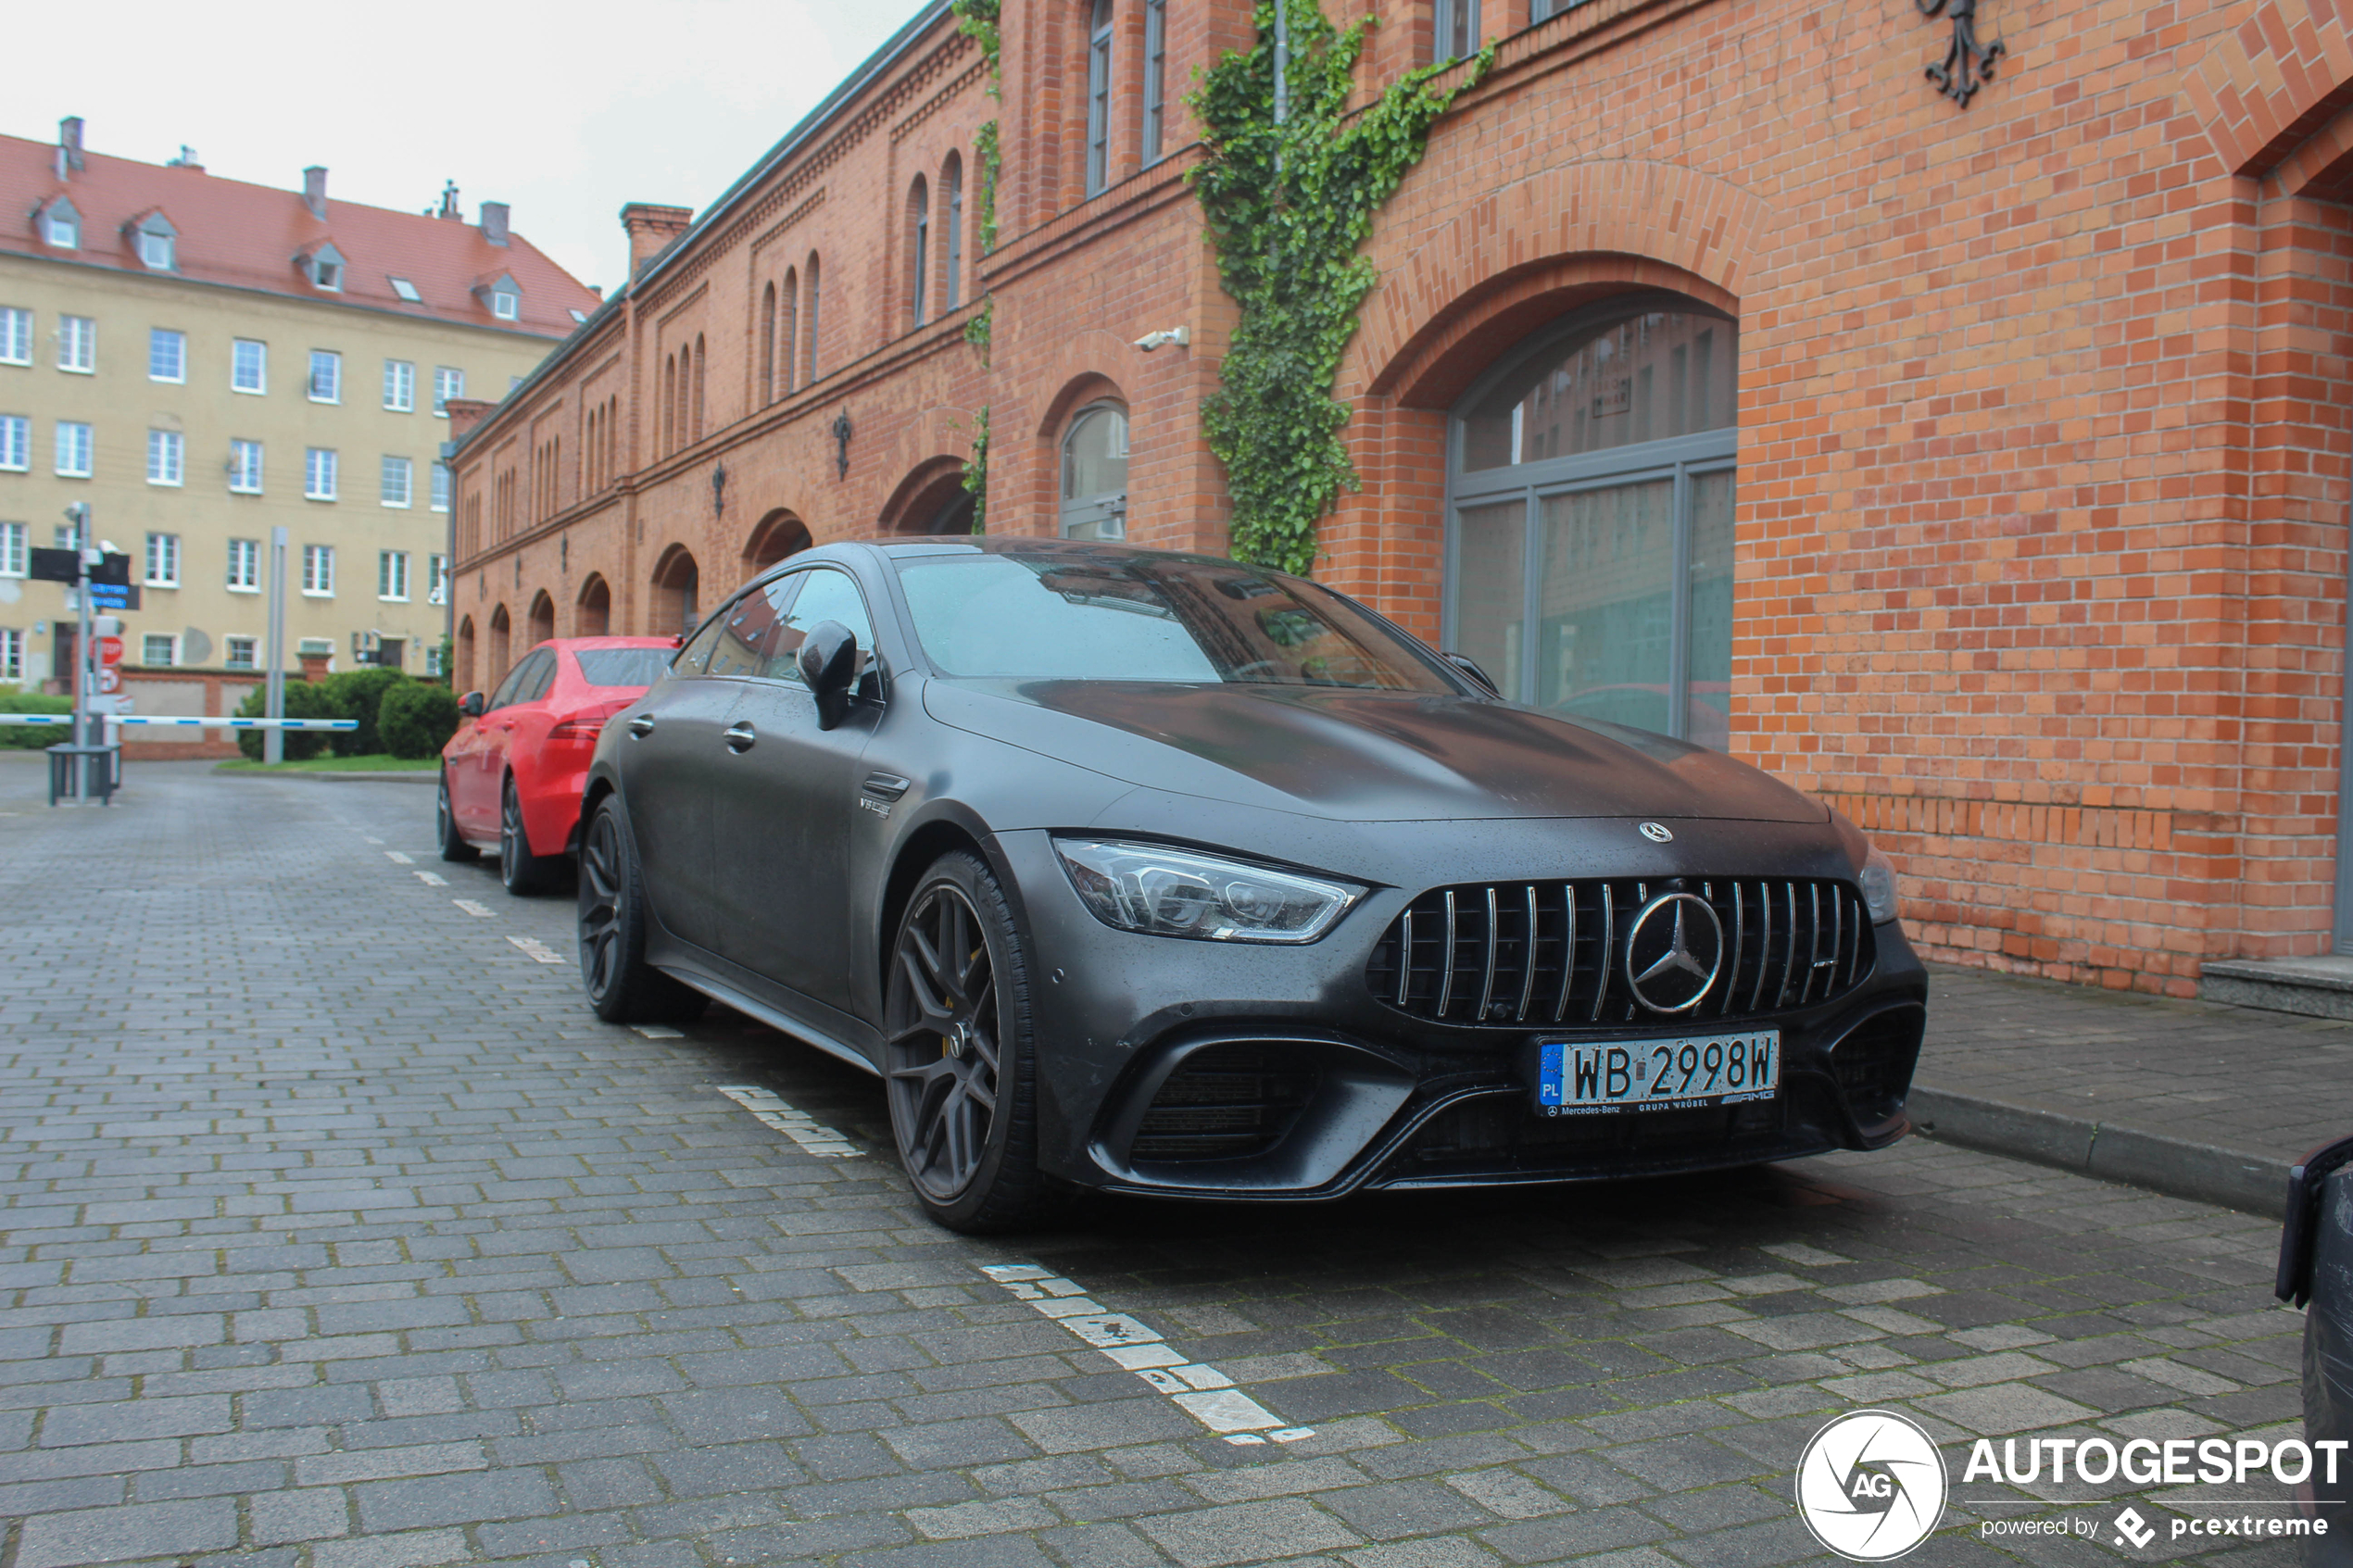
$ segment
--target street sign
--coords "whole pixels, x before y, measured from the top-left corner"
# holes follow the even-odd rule
[[[107,635],[94,639],[102,664],[109,668],[119,665],[123,659],[124,647],[122,639],[119,636]]]
[[[94,584],[122,587],[130,584],[131,558],[127,554],[107,553],[102,555],[98,564],[91,568],[90,580]]]
[[[55,549],[35,547],[30,551],[30,579],[39,581],[49,581],[69,583],[77,582],[80,574],[77,552],[71,549]]]
[[[113,694],[119,692],[121,686],[121,676],[118,669],[108,667],[100,670],[97,674],[97,689],[102,694]]]
[[[90,590],[90,602],[94,610],[139,610],[142,607],[142,589],[138,584],[114,585],[94,581]]]

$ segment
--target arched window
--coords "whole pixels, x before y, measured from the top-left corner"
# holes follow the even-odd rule
[[[1680,295],[1652,293],[1605,301],[1538,332],[1478,382],[1454,411],[1449,461],[1450,559],[1443,642],[1485,667],[1507,697],[1579,717],[1606,720],[1722,747],[1729,742],[1737,348],[1737,324]]]
[[[771,282],[764,286],[761,304],[760,329],[760,369],[759,397],[763,408],[773,402],[776,395],[775,373],[775,344],[777,326],[777,298],[775,283]]]
[[[925,181],[918,174],[911,189],[908,203],[909,237],[908,241],[910,327],[920,327],[926,319],[930,223],[928,190]]]
[[[534,597],[528,614],[528,635],[533,646],[555,637],[555,613],[552,598],[542,589]]]
[[[788,394],[798,384],[799,351],[797,326],[799,314],[799,281],[798,269],[786,272],[780,304],[782,314],[778,357],[782,374],[782,391]]]
[[[705,342],[701,334],[697,335],[693,351],[691,441],[698,442],[705,434],[706,407]]]
[[[1116,403],[1098,403],[1082,409],[1074,419],[1063,443],[1060,518],[1063,537],[1113,541],[1125,537],[1129,444],[1127,412]]]
[[[610,595],[609,585],[599,573],[591,573],[583,585],[578,597],[575,621],[576,634],[582,636],[602,636],[610,634]]]
[[[803,384],[814,383],[820,373],[819,343],[820,335],[821,272],[819,256],[812,250],[806,261],[806,301],[802,328],[805,348]]]
[[[495,608],[489,622],[488,662],[484,687],[494,688],[504,678],[510,665],[510,621],[506,606],[502,603]]]
[[[1092,0],[1087,58],[1086,195],[1092,196],[1106,188],[1109,175],[1114,19],[1114,0]]]
[[[1142,106],[1141,158],[1147,165],[1158,161],[1165,154],[1165,109],[1166,0],[1146,0]]]
[[[941,170],[943,222],[943,268],[941,297],[943,310],[954,310],[962,298],[961,276],[963,254],[963,194],[961,157],[951,151]]]
[[[674,404],[672,415],[673,433],[673,451],[681,450],[690,443],[689,418],[691,398],[692,363],[691,345],[682,345],[677,356],[678,369],[674,390]]]
[[[676,355],[665,356],[661,389],[660,427],[660,446],[661,454],[666,456],[674,446],[675,427],[674,417],[676,381]]]
[[[681,546],[673,546],[658,561],[653,576],[654,593],[649,631],[654,635],[692,633],[698,621],[698,569],[693,555]]]
[[[455,636],[456,684],[460,693],[475,688],[476,632],[472,619],[469,615],[459,621]]]

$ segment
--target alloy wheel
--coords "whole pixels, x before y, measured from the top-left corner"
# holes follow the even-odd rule
[[[526,843],[520,817],[519,804],[510,786],[504,794],[502,803],[500,838],[502,871],[508,882],[512,884],[518,881],[517,855]]]
[[[581,888],[579,924],[585,989],[592,998],[604,997],[615,982],[621,957],[621,909],[623,891],[619,835],[613,813],[605,810],[596,816],[580,856]]]
[[[1000,1042],[994,968],[979,914],[959,888],[942,882],[926,889],[903,926],[892,964],[887,1080],[906,1166],[913,1181],[934,1200],[950,1200],[971,1185],[985,1158],[998,1099]]]

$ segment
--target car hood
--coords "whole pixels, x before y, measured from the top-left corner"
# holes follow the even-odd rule
[[[1139,785],[1316,816],[1359,821],[1646,817],[1822,823],[1824,808],[1754,768],[1708,749],[1617,725],[1565,719],[1491,700],[1304,686],[1109,682],[934,680],[925,683],[924,707],[939,721]]]

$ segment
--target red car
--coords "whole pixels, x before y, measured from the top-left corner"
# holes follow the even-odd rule
[[[444,747],[437,815],[441,856],[450,862],[472,861],[485,848],[498,853],[502,882],[510,894],[527,895],[555,881],[575,844],[585,777],[604,724],[661,678],[677,646],[674,638],[589,637],[543,641],[517,662],[487,699],[477,690],[462,697],[460,727]]]

